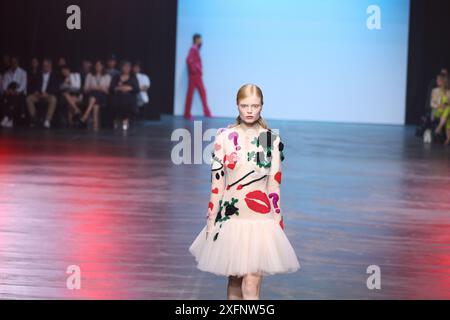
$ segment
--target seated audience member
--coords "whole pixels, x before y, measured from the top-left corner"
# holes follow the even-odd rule
[[[116,65],[117,67],[117,60],[115,55],[112,55],[107,59],[106,64],[106,73],[110,75],[112,80],[112,78],[113,78],[120,73],[118,69],[117,71]]]
[[[72,73],[70,68],[68,65],[64,65],[61,70],[62,81],[60,84],[60,92],[63,106],[67,107],[68,114],[68,118],[69,126],[72,126],[74,123],[79,124],[80,119],[82,112],[78,105],[81,101],[81,78],[79,73]]]
[[[39,92],[40,88],[40,80],[41,74],[39,68],[39,61],[36,57],[32,58],[30,62],[30,66],[27,73],[27,94],[32,94],[36,92]]]
[[[426,105],[425,110],[428,111],[430,106],[431,93],[434,88],[436,87],[436,83],[437,75],[441,74],[449,76],[448,75],[448,70],[445,68],[441,68],[439,73],[430,80],[427,87]]]
[[[84,113],[80,121],[85,124],[89,118],[91,111],[93,114],[93,129],[98,131],[99,125],[99,112],[100,108],[104,108],[107,104],[108,100],[109,89],[111,81],[111,76],[105,72],[104,66],[101,60],[96,60],[94,67],[94,72],[87,75],[84,86],[84,92],[87,99],[87,108]]]
[[[24,109],[24,105],[27,86],[27,75],[26,71],[19,67],[19,58],[13,55],[10,62],[10,68],[4,75],[2,81],[2,92],[3,90],[2,99],[3,119],[0,126],[9,128],[13,127],[14,120],[23,115]]]
[[[149,102],[148,91],[150,87],[150,81],[149,77],[145,74],[141,72],[141,64],[140,62],[136,62],[133,66],[133,72],[136,76],[138,81],[139,87],[140,92],[137,95],[137,105],[139,108],[142,107]]]
[[[86,79],[87,75],[92,72],[92,63],[91,61],[87,59],[83,59],[81,65],[80,71],[81,83],[81,87],[84,88],[84,86]]]
[[[58,77],[56,73],[52,71],[52,63],[50,59],[44,59],[42,65],[42,70],[41,74],[39,78],[39,82],[38,91],[32,92],[26,97],[26,101],[28,110],[31,120],[31,126],[33,127],[37,124],[36,113],[36,104],[39,102],[44,102],[47,106],[47,111],[44,123],[44,128],[50,128],[52,119],[57,105],[57,95],[59,91],[59,84]]]
[[[136,105],[136,96],[139,91],[139,85],[136,76],[131,71],[131,64],[128,60],[121,63],[120,73],[112,79],[110,87],[110,92],[112,95],[112,106],[114,110],[115,118],[115,128],[117,128],[121,120],[122,122],[122,130],[128,130],[130,117],[134,114]]]
[[[55,72],[55,73],[59,78],[58,77],[58,81],[60,84],[63,80],[62,73],[63,66],[64,68],[67,64],[67,61],[65,57],[59,57],[57,61]]]
[[[436,81],[437,87],[432,90],[431,94],[431,98],[430,105],[433,111],[433,115],[435,119],[439,119],[439,124],[435,130],[435,134],[440,134],[445,126],[447,138],[444,145],[448,145],[450,142],[450,120],[449,116],[450,112],[450,92],[448,84],[448,75],[440,73],[437,77]]]

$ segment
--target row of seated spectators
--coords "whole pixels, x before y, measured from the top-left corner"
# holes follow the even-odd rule
[[[3,59],[4,69],[0,76],[0,107],[1,127],[10,128],[17,124],[22,124],[37,127],[51,128],[55,124],[71,127],[87,127],[90,122],[94,130],[98,130],[102,126],[113,126],[125,130],[129,129],[130,121],[149,103],[148,90],[150,86],[150,78],[145,74],[141,72],[141,64],[137,62],[133,64],[125,60],[120,63],[119,69],[116,69],[117,61],[114,56],[110,57],[105,65],[103,61],[99,59],[92,62],[88,60],[83,60],[80,70],[73,70],[66,62],[64,58],[60,58],[55,68],[50,59],[46,58],[40,62],[37,58],[31,59],[30,66],[26,71],[21,67],[18,57],[5,55]]]

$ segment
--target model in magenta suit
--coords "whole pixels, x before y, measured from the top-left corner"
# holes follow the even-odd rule
[[[186,98],[185,105],[184,117],[190,120],[192,120],[191,110],[193,94],[195,89],[197,88],[199,92],[201,99],[203,107],[204,115],[207,117],[212,117],[210,110],[207,103],[206,92],[202,78],[202,66],[200,54],[199,50],[202,44],[202,40],[201,35],[195,34],[193,37],[193,44],[189,51],[186,61],[188,68],[189,80],[187,94]]]

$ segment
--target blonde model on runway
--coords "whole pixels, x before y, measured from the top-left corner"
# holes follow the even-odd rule
[[[284,232],[284,228],[280,189],[284,146],[279,135],[269,129],[261,116],[263,97],[261,89],[253,84],[246,84],[239,89],[236,99],[239,114],[235,124],[219,129],[216,134],[211,163],[211,194],[208,208],[206,224],[189,247],[189,251],[193,254],[200,270],[228,277],[227,299],[259,299],[262,279],[264,275],[293,272],[300,268],[295,252]]]

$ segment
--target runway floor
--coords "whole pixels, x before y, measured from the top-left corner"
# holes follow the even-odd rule
[[[180,117],[164,116],[161,122],[143,122],[126,134],[107,130],[96,133],[76,130],[0,130],[0,298],[73,299],[226,299],[226,278],[198,271],[187,248],[202,227],[209,197],[210,172],[207,164],[175,165],[170,158],[175,143],[170,138],[173,130],[184,127],[193,132],[194,125]],[[262,282],[262,299],[386,299],[450,298],[450,147],[425,146],[414,135],[414,128],[401,126],[344,124],[290,121],[269,121],[271,127],[279,129],[285,144],[282,192],[286,232],[299,258],[302,269],[292,274],[268,276]],[[66,288],[67,268],[71,265],[79,266],[81,271],[81,290],[70,290]],[[381,290],[369,290],[366,285],[368,265],[378,265],[381,271]],[[228,125],[233,119],[205,119],[199,116],[204,130]]]

